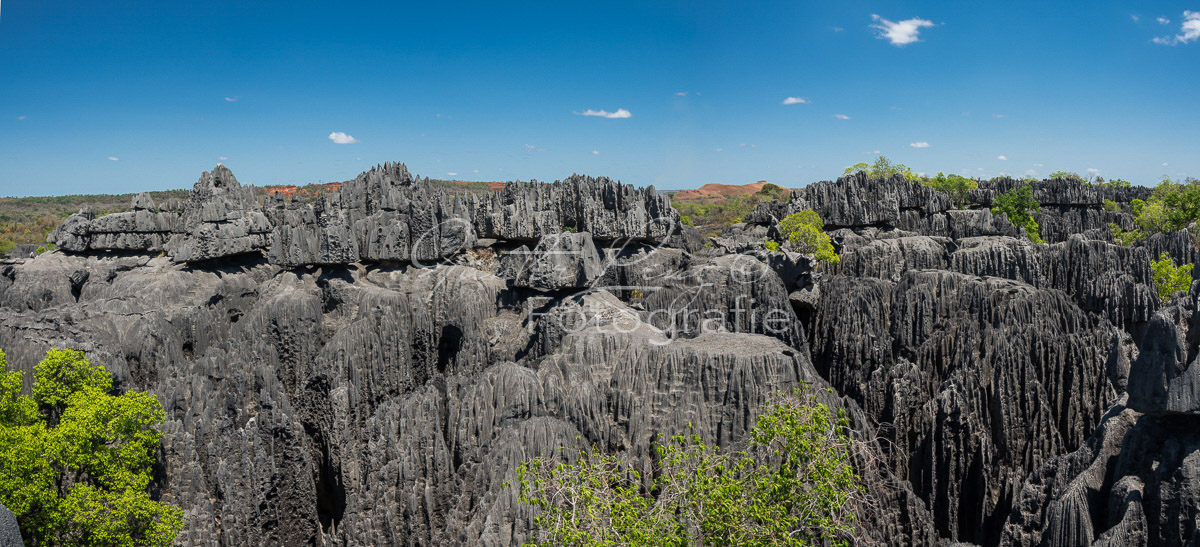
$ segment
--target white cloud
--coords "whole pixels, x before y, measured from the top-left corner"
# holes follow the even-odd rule
[[[890,40],[891,45],[902,46],[919,41],[919,33],[921,28],[934,26],[933,22],[916,17],[898,22],[890,21],[872,13],[872,20],[879,22],[871,26],[879,31],[878,38]]]
[[[1162,165],[1163,166],[1165,167],[1169,165],[1168,164],[1167,162],[1163,162]]]
[[[923,141],[917,141],[919,142],[914,142],[909,145],[910,147],[917,148],[926,148],[930,147],[930,143]]]
[[[800,97],[793,97],[789,96],[784,99],[781,104],[785,105],[802,104],[807,104],[811,102],[808,99]]]
[[[21,115],[16,118],[18,120],[25,120],[26,118],[26,116],[25,115]]]
[[[880,150],[875,150],[871,153],[875,154],[879,154],[881,153]]]
[[[1170,19],[1168,19],[1164,17],[1157,17],[1157,22],[1164,25],[1171,23]]]
[[[595,116],[613,119],[622,119],[631,118],[632,114],[627,110],[623,108],[619,108],[616,112],[609,112],[605,110],[597,110],[589,109],[582,112],[576,112],[576,114],[586,116]]]
[[[224,100],[227,102],[237,102],[239,98],[237,97],[224,97]]]
[[[1090,174],[1095,175],[1100,173],[1100,170],[1093,168],[1088,168],[1087,171]]]
[[[478,174],[479,172],[479,170],[477,169],[472,171],[474,172],[472,173]]]
[[[676,92],[675,95],[680,97],[687,96],[688,93],[686,91],[682,91],[680,92]]]
[[[1026,176],[1036,176],[1038,175],[1037,171],[1033,170],[1034,169],[1030,169],[1025,171]]]
[[[1155,43],[1163,45],[1175,45],[1186,44],[1200,39],[1200,12],[1183,11],[1183,22],[1181,25],[1181,33],[1171,37],[1158,37],[1151,40]]]
[[[228,160],[228,157],[222,156],[221,155],[218,159],[219,161],[223,161]]]
[[[359,142],[357,139],[343,132],[331,132],[328,137],[332,141],[337,144],[351,144]]]
[[[113,156],[109,156],[107,159],[111,161],[119,161],[119,158]]]
[[[594,150],[590,153],[592,153],[592,155],[600,155],[600,152],[598,150]]]
[[[1035,163],[1034,165],[1033,163],[1033,167],[1044,167],[1044,165],[1039,163]]]
[[[1135,14],[1131,14],[1130,16],[1131,18],[1134,22],[1138,22],[1140,20],[1140,16]]]
[[[994,118],[1001,119],[999,118],[1004,118],[1007,116],[1004,114],[1000,114],[995,113],[992,115]]]
[[[543,152],[548,149],[529,144],[525,144],[524,146],[528,152]]]
[[[450,176],[457,176],[457,173],[455,172],[448,172],[447,175]]]
[[[999,160],[1006,161],[1008,158],[1004,155],[1000,155],[996,158]]]
[[[844,31],[844,28],[836,26],[834,27],[832,27],[833,32],[840,32]]]
[[[832,117],[843,120],[847,120],[852,119],[848,116],[843,114],[836,114]]]
[[[724,150],[725,149],[719,147],[715,149],[715,152],[723,152]]]

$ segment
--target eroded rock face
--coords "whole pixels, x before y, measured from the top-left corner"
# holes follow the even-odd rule
[[[181,544],[514,545],[530,538],[534,514],[508,487],[520,462],[537,455],[573,459],[579,447],[595,446],[649,472],[654,436],[688,427],[722,447],[738,442],[769,395],[806,381],[824,402],[847,413],[859,438],[877,438],[878,464],[856,461],[880,507],[861,523],[862,541],[899,545],[970,543],[984,545],[1185,545],[1197,540],[1200,445],[1193,437],[1200,414],[1199,316],[1194,295],[1160,305],[1149,264],[1161,251],[1186,261],[1197,254],[1187,233],[1159,235],[1131,248],[1112,244],[1106,224],[1132,227],[1127,213],[1103,211],[1104,198],[1125,202],[1144,193],[1055,181],[1034,184],[1046,244],[1032,244],[1011,223],[984,208],[1018,181],[986,183],[971,194],[978,208],[954,210],[948,196],[904,179],[872,180],[859,173],[793,193],[788,204],[768,203],[706,245],[655,191],[578,175],[553,184],[515,183],[489,195],[463,196],[411,175],[401,163],[372,168],[312,205],[272,197],[262,204],[222,166],[203,175],[185,204],[159,204],[139,195],[128,212],[97,218],[86,210],[69,218],[51,237],[61,251],[0,263],[0,342],[13,366],[28,372],[51,347],[78,347],[115,374],[119,387],[150,390],[166,408],[161,496],[186,510]],[[783,215],[810,208],[820,212],[842,261],[837,266],[762,247]]]

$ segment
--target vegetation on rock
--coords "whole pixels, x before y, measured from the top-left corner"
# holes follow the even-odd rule
[[[843,175],[848,175],[857,172],[864,172],[869,178],[877,178],[888,179],[895,175],[899,175],[910,181],[920,181],[921,177],[904,164],[893,164],[889,159],[884,156],[879,156],[873,163],[869,164],[863,162],[857,163],[845,169]]]
[[[1038,224],[1031,214],[1040,211],[1040,203],[1032,196],[1032,189],[1030,185],[1024,185],[996,196],[993,202],[992,214],[997,215],[1007,215],[1008,220],[1017,226],[1024,229],[1030,240],[1036,243],[1046,243],[1040,236]]]
[[[15,513],[28,545],[98,545],[153,546],[172,544],[182,525],[182,510],[150,498],[148,492],[161,434],[156,428],[165,419],[162,405],[149,393],[132,391],[112,396],[113,380],[102,366],[90,364],[80,350],[51,350],[36,367],[32,396],[21,395],[23,373],[8,371],[4,353],[0,356],[0,416],[0,501]]]
[[[1174,261],[1167,252],[1163,252],[1157,261],[1152,261],[1152,272],[1159,297],[1163,303],[1167,303],[1176,292],[1181,291],[1188,293],[1192,282],[1192,272],[1194,265],[1190,264],[1176,266]]]
[[[667,546],[714,545],[764,546],[850,545],[866,499],[863,485],[850,462],[853,443],[848,434],[849,422],[841,410],[836,412],[799,389],[791,396],[780,398],[759,415],[743,450],[721,451],[694,434],[679,434],[656,441],[654,476],[647,480],[629,464],[595,449],[581,452],[574,463],[559,463],[542,457],[525,462],[518,468],[519,500],[541,510],[535,519],[537,539],[540,545],[598,546]]]
[[[922,183],[936,190],[949,194],[956,208],[964,208],[970,203],[969,196],[969,191],[978,188],[978,182],[974,179],[967,178],[956,174],[945,175],[939,171],[936,177],[920,179]]]
[[[779,229],[784,239],[798,252],[814,255],[817,260],[836,264],[840,260],[833,247],[829,237],[823,230],[825,225],[817,212],[810,210],[804,210],[787,216],[778,223]]]

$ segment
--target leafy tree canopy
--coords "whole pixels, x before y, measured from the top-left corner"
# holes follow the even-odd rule
[[[1160,299],[1165,305],[1177,291],[1189,292],[1192,281],[1192,272],[1194,265],[1190,264],[1176,266],[1174,261],[1167,252],[1163,252],[1157,261],[1152,261],[1152,272]]]
[[[880,155],[873,163],[869,164],[863,162],[857,163],[845,169],[843,175],[847,175],[861,171],[866,173],[868,177],[875,178],[890,178],[894,175],[900,175],[911,181],[919,181],[921,177],[904,164],[893,164],[887,157]]]
[[[863,506],[868,503],[861,481],[850,463],[853,442],[847,434],[848,419],[800,391],[773,403],[759,416],[744,450],[722,451],[693,434],[660,438],[655,444],[654,478],[646,481],[632,466],[596,450],[582,452],[572,465],[539,458],[524,463],[518,468],[519,499],[541,510],[535,521],[540,545],[595,546],[683,546],[700,545],[777,546],[849,545]]]
[[[804,210],[787,216],[777,224],[784,239],[798,252],[814,255],[817,260],[836,264],[840,260],[833,247],[829,236],[823,231],[824,227],[823,222],[818,213],[811,210]]]
[[[155,427],[165,419],[161,404],[149,393],[132,391],[112,396],[112,378],[102,366],[91,364],[79,350],[51,350],[36,367],[32,396],[21,395],[23,372],[8,371],[5,355],[0,353],[0,463],[0,501],[14,513],[28,545],[101,545],[146,546],[170,545],[182,527],[182,510],[151,499],[147,492],[161,434]]]
[[[1008,220],[1017,226],[1023,228],[1031,241],[1038,243],[1044,243],[1040,236],[1038,224],[1031,214],[1040,211],[1040,202],[1033,197],[1031,185],[1023,185],[1007,192],[997,195],[993,202],[992,214],[997,215],[1007,215]]]

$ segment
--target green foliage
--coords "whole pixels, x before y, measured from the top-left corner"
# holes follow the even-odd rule
[[[1032,189],[1030,185],[1023,185],[1008,192],[997,195],[993,202],[992,214],[997,215],[1007,215],[1008,220],[1015,225],[1024,229],[1030,240],[1036,243],[1046,243],[1040,237],[1038,224],[1031,214],[1040,211],[1040,203],[1032,196]]]
[[[920,176],[913,172],[910,168],[903,164],[893,164],[889,159],[884,156],[879,156],[871,165],[864,162],[857,163],[845,169],[843,175],[848,175],[860,171],[866,173],[868,177],[888,179],[895,175],[902,175],[906,180],[913,181],[921,181]]]
[[[779,230],[786,241],[798,252],[814,255],[817,260],[832,263],[838,263],[840,259],[832,245],[830,238],[823,230],[824,226],[819,214],[811,210],[804,210],[787,216],[778,223]]]
[[[1129,188],[1133,185],[1127,180],[1118,178],[1119,179],[1111,179],[1107,181],[1104,185],[1112,187],[1121,188]]]
[[[82,352],[74,350],[50,350],[44,360],[36,366],[32,397],[20,394],[23,373],[8,371],[3,352],[0,356],[0,442],[0,501],[17,515],[20,527],[29,545],[104,545],[147,546],[170,545],[182,527],[182,510],[151,499],[147,492],[162,433],[155,428],[165,417],[160,403],[149,393],[130,391],[118,396],[110,394],[114,383],[104,367],[89,363]]]
[[[756,194],[766,200],[774,200],[786,203],[790,200],[791,192],[785,188],[771,183],[766,183]]]
[[[1114,223],[1110,223],[1108,226],[1110,232],[1115,240],[1122,245],[1129,246],[1145,238],[1145,233],[1140,230],[1136,229],[1126,231]]]
[[[1103,199],[1103,210],[1110,212],[1115,212],[1120,211],[1120,206],[1113,200],[1107,199]]]
[[[780,243],[773,241],[765,241],[764,244],[765,248],[769,251],[778,251],[780,248]]]
[[[792,546],[849,545],[865,489],[850,463],[852,442],[847,434],[848,421],[841,411],[836,412],[799,390],[791,396],[778,399],[759,415],[743,450],[720,451],[693,433],[658,438],[654,446],[656,458],[652,480],[647,481],[631,466],[596,449],[581,452],[573,465],[538,458],[524,463],[518,468],[519,500],[541,510],[535,521],[539,545],[598,546],[688,546],[693,545]]]
[[[1192,279],[1193,264],[1176,266],[1174,261],[1167,252],[1163,252],[1158,260],[1152,262],[1152,270],[1157,290],[1161,300],[1164,304],[1168,302],[1173,294],[1179,291],[1189,292]]]
[[[672,195],[672,205],[681,215],[681,222],[692,226],[703,227],[726,226],[739,222],[756,209],[759,203],[774,201],[787,202],[790,198],[790,191],[774,184],[766,184],[763,188],[752,194],[733,196],[721,200],[705,203],[681,200]]]
[[[1064,179],[1070,181],[1081,183],[1087,183],[1086,179],[1078,174],[1073,172],[1060,171],[1053,172],[1049,175],[1049,179]]]
[[[975,180],[953,174],[947,176],[940,172],[935,177],[921,180],[922,183],[936,190],[948,193],[956,207],[961,209],[966,207],[969,203],[969,191],[977,188],[979,183]]]

